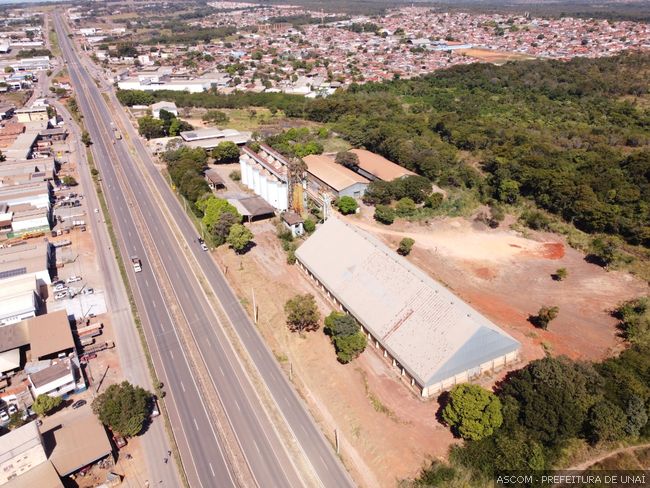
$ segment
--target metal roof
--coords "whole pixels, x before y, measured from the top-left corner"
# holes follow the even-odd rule
[[[369,234],[333,216],[325,222],[296,252],[297,258],[391,354],[421,386],[429,386],[517,350],[520,344],[485,317],[408,261]]]

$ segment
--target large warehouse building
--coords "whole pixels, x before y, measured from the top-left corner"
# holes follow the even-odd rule
[[[369,343],[377,347],[426,398],[456,384],[475,378],[484,372],[494,371],[517,359],[520,344],[494,324],[444,287],[372,236],[361,230],[336,218],[330,218],[295,252],[299,264],[337,306],[355,317],[369,337]]]

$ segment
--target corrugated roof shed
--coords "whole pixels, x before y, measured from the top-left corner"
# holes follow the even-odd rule
[[[306,163],[309,173],[337,191],[341,191],[357,183],[367,184],[370,182],[366,178],[335,162],[334,159],[325,155],[308,155],[302,159]]]
[[[458,297],[369,234],[336,218],[329,218],[296,252],[297,258],[381,343],[421,386],[430,386],[515,351],[521,346],[518,342]]]
[[[364,149],[353,149],[348,151],[358,156],[359,167],[378,178],[384,181],[391,181],[399,177],[416,175],[415,173],[403,167],[396,164],[380,155]]]

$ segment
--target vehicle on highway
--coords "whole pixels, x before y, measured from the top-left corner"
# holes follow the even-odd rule
[[[83,290],[82,288],[81,294],[84,295],[94,294],[94,289],[92,288],[84,288]]]
[[[55,300],[61,300],[68,297],[68,294],[67,290],[65,291],[61,291],[55,294],[54,297]]]
[[[77,282],[82,280],[82,277],[80,276],[75,275],[70,277],[65,281],[68,283],[72,283]]]
[[[197,238],[197,239],[199,243],[201,248],[203,251],[207,251],[209,250],[207,245],[205,243],[204,239],[200,237]]]
[[[130,259],[132,263],[134,271],[135,272],[137,273],[142,271],[142,267],[141,260],[136,256],[131,256]]]
[[[156,396],[153,396],[152,399],[152,404],[151,417],[156,417],[160,415],[160,411],[158,405]]]
[[[97,208],[95,208],[94,211],[94,213],[99,213],[99,209]]]
[[[77,409],[81,407],[87,403],[86,400],[82,400],[79,400],[73,403],[72,406],[73,409]]]

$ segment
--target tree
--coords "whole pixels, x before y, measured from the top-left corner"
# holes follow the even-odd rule
[[[237,162],[240,154],[238,146],[234,143],[230,141],[225,141],[218,144],[218,146],[213,149],[211,155],[214,158],[216,163],[221,164]]]
[[[520,193],[520,187],[519,183],[513,180],[509,179],[504,179],[499,185],[497,192],[497,199],[501,202],[512,204],[516,203],[519,197]]]
[[[397,251],[400,255],[405,256],[409,255],[415,242],[415,240],[411,238],[406,237],[401,240]]]
[[[218,110],[208,110],[207,113],[202,116],[203,121],[215,124],[219,124],[228,123],[229,119],[226,113]]]
[[[634,437],[640,436],[641,431],[647,424],[649,419],[648,415],[648,411],[642,398],[637,395],[632,395],[628,401],[626,410],[627,420],[624,430],[627,435]]]
[[[313,295],[309,294],[304,295],[297,295],[286,302],[284,307],[287,318],[287,323],[291,331],[298,332],[318,330],[320,314]]]
[[[8,426],[8,428],[11,430],[18,428],[24,425],[27,421],[23,419],[23,415],[21,411],[17,411],[10,415]]]
[[[14,69],[10,66],[5,66],[4,68],[4,72],[7,73],[13,73],[14,71]]]
[[[374,219],[386,225],[389,225],[393,223],[395,219],[395,212],[390,206],[386,205],[379,205],[375,208]]]
[[[365,350],[367,343],[367,339],[365,335],[361,330],[356,320],[349,314],[334,311],[327,316],[325,320],[324,333],[329,336],[335,348],[339,362],[346,364],[354,359]]]
[[[596,404],[590,409],[588,423],[589,440],[593,443],[604,441],[618,440],[624,436],[627,419],[625,413],[616,405],[606,400],[603,400]]]
[[[63,176],[62,181],[63,184],[67,186],[74,186],[78,185],[78,183],[74,177],[67,175],[65,176]]]
[[[357,211],[358,205],[356,201],[353,197],[347,196],[343,196],[336,201],[336,205],[339,210],[343,215],[347,215],[355,213]]]
[[[103,424],[109,426],[114,432],[127,437],[138,435],[142,430],[150,408],[151,394],[139,386],[135,386],[124,380],[122,383],[110,385],[105,392],[98,396],[92,403],[93,410]]]
[[[83,131],[81,139],[82,143],[87,147],[89,147],[92,143],[92,141],[90,135],[87,131]]]
[[[248,228],[241,224],[236,223],[231,226],[229,232],[227,239],[227,243],[238,253],[240,253],[247,248],[253,238],[253,234]]]
[[[612,238],[597,238],[592,241],[590,253],[589,257],[591,258],[602,266],[606,268],[616,260],[617,256],[617,246],[615,242]]]
[[[149,140],[153,138],[159,138],[165,136],[164,124],[163,120],[156,119],[149,115],[147,115],[138,119],[138,128],[139,134]]]
[[[6,156],[1,152],[3,151],[0,151],[0,162],[4,162],[6,160]]]
[[[46,416],[53,410],[60,406],[62,402],[62,397],[53,397],[46,394],[40,394],[35,400],[32,406],[32,410],[39,416]]]
[[[529,318],[530,322],[537,327],[546,330],[550,322],[556,318],[559,312],[559,307],[555,306],[542,306],[539,310],[536,316],[530,316]]]
[[[417,208],[415,203],[412,199],[408,197],[404,197],[399,200],[396,204],[395,209],[396,214],[400,217],[411,217],[417,212]]]
[[[558,281],[562,281],[567,277],[568,273],[566,269],[567,268],[558,268],[554,274],[552,276],[554,280]]]
[[[316,229],[316,222],[312,219],[307,217],[303,223],[303,227],[305,231],[309,234],[313,233]]]
[[[449,400],[442,412],[442,417],[455,433],[465,439],[479,440],[493,434],[501,425],[503,421],[501,410],[501,402],[494,394],[477,385],[465,383],[453,387],[449,394]]]
[[[435,209],[439,208],[442,203],[444,199],[444,195],[438,192],[434,192],[425,199],[424,206],[428,208]]]
[[[332,338],[336,351],[339,362],[346,364],[348,363],[357,357],[365,350],[367,343],[367,338],[361,331],[354,334],[346,336],[335,336]]]
[[[335,162],[344,166],[350,169],[357,170],[359,163],[359,159],[357,154],[347,151],[337,152],[335,159]]]

